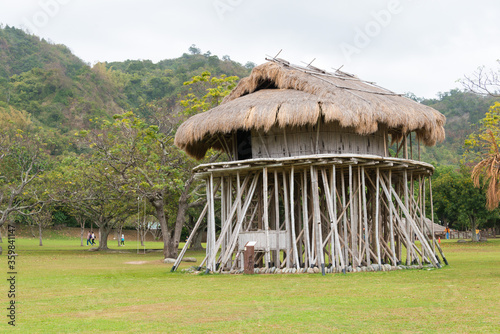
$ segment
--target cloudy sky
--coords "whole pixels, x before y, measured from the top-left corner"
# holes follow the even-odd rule
[[[78,57],[92,64],[98,61],[117,61],[129,59],[150,59],[154,61],[177,57],[186,52],[191,44],[195,44],[204,52],[209,51],[218,56],[229,55],[232,59],[244,64],[249,61],[259,64],[265,61],[266,55],[274,56],[281,50],[280,57],[298,64],[314,61],[313,65],[329,70],[343,66],[343,70],[357,75],[399,93],[410,92],[422,97],[435,97],[438,92],[445,92],[461,85],[456,81],[466,74],[471,74],[479,66],[495,67],[496,60],[500,58],[500,3],[496,0],[311,0],[307,1],[291,0],[187,0],[181,1],[161,0],[20,0],[16,1],[0,0],[0,23],[23,28],[54,43],[66,44]]]

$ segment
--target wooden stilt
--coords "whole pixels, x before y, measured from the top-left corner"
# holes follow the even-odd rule
[[[380,170],[378,166],[376,169],[376,183],[375,187],[376,195],[376,202],[375,207],[376,205],[375,222],[375,237],[376,245],[377,261],[380,266],[381,264],[380,244],[379,237],[380,239],[379,232],[379,218],[380,196],[379,186],[380,182]]]
[[[242,209],[242,215],[236,224],[230,242],[229,240],[229,245],[225,253],[221,258],[222,264],[225,264],[230,255],[232,254],[237,242],[238,237],[244,218],[252,200],[253,195],[257,186],[257,183],[259,178],[259,174],[256,174],[253,180],[247,195],[245,199],[245,202]]]
[[[393,211],[390,207],[389,210],[389,222],[390,236],[391,240],[390,241],[391,251],[393,255],[392,261],[391,261],[393,266],[397,265],[398,264],[398,260],[396,254],[395,248],[394,229],[394,224]],[[391,190],[392,192],[392,172],[390,169],[388,173],[389,175],[388,186]],[[391,196],[387,198],[387,200],[392,206],[392,198]]]
[[[349,262],[347,249],[349,249],[348,245],[347,226],[347,219],[346,214],[342,214],[343,222],[343,235],[344,247],[343,251],[344,259],[345,266],[347,266]],[[342,199],[342,205],[345,211],[346,210],[347,210],[346,204],[345,187],[345,176],[344,169],[342,169],[341,172],[341,177]],[[346,269],[344,266],[343,272],[346,273]]]
[[[243,195],[241,191],[237,196],[236,201],[233,205],[229,214],[226,220],[222,222],[222,228],[218,241],[213,240],[211,251],[208,259],[208,263],[215,263],[216,255],[221,245],[225,238],[224,237],[231,226],[231,222],[236,212],[238,205]],[[249,181],[250,175],[247,175],[243,183],[243,186],[241,190],[245,190]],[[214,235],[213,234],[213,239],[215,239],[215,231],[213,231]],[[210,268],[210,270],[215,271],[215,269]],[[223,263],[224,266],[227,263]],[[207,264],[207,270],[209,269]],[[211,197],[213,198],[213,194]],[[212,234],[211,237],[212,239]]]
[[[178,267],[187,250],[195,235],[197,230],[199,227],[208,210],[208,205],[209,207],[208,201],[201,213],[189,237],[180,253],[175,262],[171,270],[171,272],[175,271]]]
[[[363,228],[364,242],[364,251],[366,255],[366,261],[367,265],[371,265],[371,260],[369,251],[368,228],[368,222],[367,205],[366,194],[365,175],[365,171],[364,167],[361,167],[361,184],[362,182],[361,190],[362,196],[363,220],[364,230]]]
[[[307,170],[304,170],[302,181],[302,208],[304,229],[305,239],[305,267],[312,266],[311,248],[310,239],[309,224],[308,205],[308,193],[307,188],[308,190],[307,183],[308,179],[307,178]]]
[[[290,256],[292,247],[291,233],[290,220],[289,208],[288,189],[287,182],[288,184],[285,171],[283,171],[283,192],[285,217],[286,235],[286,251],[287,255],[286,260],[286,267],[289,268],[291,267],[291,260],[292,256]]]
[[[411,250],[411,246],[410,246],[412,238],[411,230],[411,226],[407,221],[406,223],[406,232],[410,239],[408,242],[407,247],[407,259],[406,263],[407,265],[411,265],[413,258],[412,260]],[[408,177],[407,172],[405,169],[403,172],[403,186],[404,190],[405,208],[408,208]],[[406,148],[406,143],[405,145]],[[406,142],[406,138],[405,141]]]
[[[290,176],[290,217],[291,235],[293,243],[292,244],[292,248],[294,259],[294,265],[298,271],[299,267],[299,262],[297,246],[295,229],[295,215],[294,208],[295,204],[294,187],[294,166],[291,167]]]
[[[266,167],[263,170],[263,198],[264,212],[263,216],[264,226],[266,236],[265,255],[266,267],[269,268],[271,267],[270,250],[269,220],[268,211],[268,171]]]
[[[279,234],[280,236],[280,217],[279,213],[280,209],[279,202],[279,193],[278,172],[274,170],[274,188],[275,208],[275,212],[276,232],[277,230],[276,237],[276,241],[277,249],[275,253],[275,267],[280,267],[280,253],[281,251]]]
[[[338,269],[340,269],[339,262],[343,263],[342,264],[342,268],[344,268],[344,262],[342,257],[339,238],[337,225],[338,225],[337,217],[335,200],[332,196],[333,193],[329,191],[328,186],[326,171],[322,169],[322,173],[325,190],[325,196],[327,196],[327,206],[330,217],[331,227],[330,233],[325,240],[325,245],[330,237],[331,247],[331,252],[333,260],[332,264]],[[332,171],[332,178],[335,178],[335,166],[333,166]],[[338,262],[336,258],[335,253],[337,253],[339,258]],[[332,185],[332,187],[335,187],[335,180]]]
[[[322,270],[322,274],[325,275],[325,266],[323,249],[322,244],[321,219],[320,210],[319,195],[319,191],[318,176],[316,167],[312,166],[310,167],[311,177],[311,182],[313,202],[313,215],[314,219],[312,224],[315,225],[315,230],[316,245],[317,249],[316,250],[318,261],[320,265]]]

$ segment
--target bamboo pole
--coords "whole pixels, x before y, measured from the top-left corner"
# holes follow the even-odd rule
[[[210,260],[212,257],[212,253],[215,246],[215,215],[213,185],[213,173],[210,173],[210,176],[208,180],[207,189],[207,199],[209,203],[209,219],[207,223],[207,254],[209,254],[208,259]],[[210,270],[215,271],[215,263],[208,261],[207,264],[207,272]]]
[[[215,265],[215,260],[218,250],[225,238],[225,235],[232,225],[231,222],[236,212],[238,206],[238,202],[240,202],[243,194],[243,192],[246,188],[249,181],[249,173],[243,182],[243,186],[239,194],[237,194],[236,202],[232,206],[229,215],[226,220],[221,223],[222,225],[221,232],[217,241],[214,240],[212,244],[214,248],[211,248],[211,252],[206,254],[209,254],[208,261],[209,264],[213,262]],[[213,236],[215,240],[215,230]],[[206,270],[209,270],[208,265]],[[210,270],[215,271],[215,268]],[[221,184],[222,187],[222,181]]]
[[[207,202],[198,219],[189,237],[180,253],[171,269],[171,272],[173,272],[177,269],[189,246],[193,239],[196,232],[200,225],[208,210],[208,202]]]
[[[271,267],[270,250],[269,222],[268,209],[268,172],[267,167],[263,167],[263,201],[264,211],[263,216],[265,233],[266,237],[265,254],[266,267],[269,268]]]
[[[275,169],[274,174],[274,188],[275,206],[275,210],[276,232],[277,230],[276,237],[276,243],[277,247],[275,259],[275,267],[279,267],[280,265],[280,254],[281,250],[280,245],[280,237],[279,239],[280,231],[280,227],[279,206],[279,192],[278,185],[279,187],[278,180],[278,173]]]
[[[391,238],[390,244],[391,242],[391,249],[393,256],[393,265],[397,265],[398,262],[395,250],[394,229],[394,223],[393,212],[391,208],[389,210],[390,236]],[[389,170],[389,176],[388,185],[391,190],[392,190],[392,170]],[[388,197],[387,199],[392,205],[392,197]]]
[[[286,251],[287,255],[286,260],[286,267],[289,268],[291,267],[291,259],[290,261],[291,256],[289,256],[291,251],[292,245],[291,235],[290,220],[289,208],[288,189],[286,176],[286,172],[284,170],[282,174],[283,178],[283,197],[284,201],[283,202],[285,214],[285,218],[286,240],[287,242],[286,247]]]
[[[330,192],[327,180],[327,175],[325,170],[322,170],[323,181],[325,189],[325,195],[327,198],[327,206],[330,217],[331,227],[330,233],[325,240],[325,245],[329,237],[331,240],[331,251],[332,257],[334,261],[333,265],[338,269],[340,269],[339,262],[341,262],[341,266],[345,269],[345,267],[341,252],[339,237],[337,227],[338,224],[336,212],[336,204],[331,203],[336,201],[332,197],[332,192]],[[333,166],[332,173],[332,177],[335,178],[335,166]],[[339,258],[338,262],[335,256],[335,247],[337,250],[337,255]],[[332,185],[335,186],[335,180]]]
[[[343,241],[344,239],[344,262],[346,267],[349,262],[348,259],[348,252],[345,250],[350,248],[348,247],[347,224],[347,219],[346,214],[342,215],[343,220],[343,224],[344,236]],[[341,172],[341,177],[342,199],[342,205],[345,211],[347,209],[345,201],[346,201],[345,192],[345,184],[344,169],[342,169]],[[344,274],[346,273],[346,269],[344,266]]]
[[[408,177],[407,172],[405,169],[403,172],[403,182],[404,192],[405,204],[405,208],[408,208]],[[411,246],[407,245],[407,259],[406,263],[407,265],[411,265],[413,259],[410,251],[410,247]],[[411,226],[407,221],[406,226],[406,230],[407,234],[410,238],[410,242],[411,244],[412,237],[411,232]]]
[[[361,173],[362,177],[361,181],[362,185],[361,191],[362,195],[363,220],[364,228],[364,240],[365,244],[364,245],[367,265],[371,265],[371,260],[369,251],[368,250],[369,246],[368,231],[368,221],[367,207],[366,192],[365,175],[365,171],[364,167],[361,167]]]
[[[336,267],[338,272],[340,269],[340,265],[345,271],[345,264],[343,260],[340,246],[337,215],[337,202],[336,195],[337,191],[336,176],[336,166],[332,164],[331,187],[331,199],[333,206],[333,214],[334,214],[333,218],[335,223],[334,227],[335,241],[337,247],[337,251],[338,261],[336,261],[337,267]]]
[[[246,198],[245,197],[245,202],[242,209],[242,215],[238,221],[233,232],[233,234],[229,243],[229,246],[226,252],[222,258],[222,264],[225,264],[227,262],[227,258],[231,255],[237,243],[237,241],[241,227],[242,223],[243,223],[244,217],[249,207],[256,188],[257,186],[257,182],[259,178],[259,174],[256,174],[253,180]]]
[[[430,245],[426,242],[425,238],[420,231],[416,225],[408,210],[404,205],[404,204],[398,195],[393,190],[393,195],[406,218],[406,222],[407,224],[411,224],[417,236],[421,241],[421,242],[424,246],[426,248],[432,253],[430,249]],[[432,259],[432,262],[434,266],[440,268],[439,263],[437,263],[436,259]]]
[[[290,218],[291,234],[293,242],[292,247],[295,265],[295,266],[298,271],[300,265],[298,255],[297,247],[297,243],[295,238],[296,234],[295,232],[295,228],[294,197],[294,166],[292,165],[290,173]]]
[[[318,176],[316,167],[310,165],[311,181],[312,192],[313,202],[313,225],[315,225],[316,234],[315,232],[316,243],[317,251],[316,249],[317,257],[318,261],[321,266],[322,274],[325,275],[325,266],[323,249],[322,244],[321,220],[319,198],[319,191]]]
[[[325,199],[330,219],[330,232],[325,239],[326,242],[330,238],[330,253],[331,259],[330,263],[333,267],[337,268],[337,263],[335,251],[335,242],[334,233],[333,233],[336,220],[334,217],[335,215],[333,207],[332,198],[331,185],[329,185],[327,173],[326,169],[321,169],[323,182],[325,191]],[[333,170],[332,172],[331,178],[333,178]]]
[[[349,202],[351,203],[349,212],[350,214],[350,220],[349,225],[350,223],[351,237],[351,243],[350,247],[352,251],[353,256],[357,258],[358,256],[357,252],[356,231],[356,223],[354,215],[356,210],[355,209],[356,207],[353,200],[354,193],[353,188],[353,180],[352,165],[348,165],[349,185]],[[353,268],[355,265],[354,260],[353,258],[352,264]]]
[[[302,181],[302,206],[303,220],[305,239],[305,266],[312,266],[311,248],[310,241],[309,223],[308,206],[307,174],[307,170],[304,170]]]
[[[378,265],[381,265],[380,243],[379,240],[379,220],[380,198],[380,193],[379,189],[380,179],[380,169],[378,166],[376,169],[376,184],[375,188],[376,194],[376,201],[375,208],[376,206],[375,221],[375,232],[376,248]]]

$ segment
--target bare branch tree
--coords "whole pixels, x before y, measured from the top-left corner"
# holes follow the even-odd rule
[[[498,69],[487,69],[483,66],[479,67],[473,74],[468,76],[464,76],[464,79],[460,80],[465,89],[480,95],[489,95],[495,97],[500,97],[500,60],[497,60],[499,67]]]

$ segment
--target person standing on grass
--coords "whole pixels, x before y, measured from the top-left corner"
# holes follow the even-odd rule
[[[121,245],[124,245],[124,234],[122,234],[121,239]]]
[[[90,231],[88,232],[87,241],[87,245],[89,245],[89,243],[92,244],[91,239],[92,236]]]

